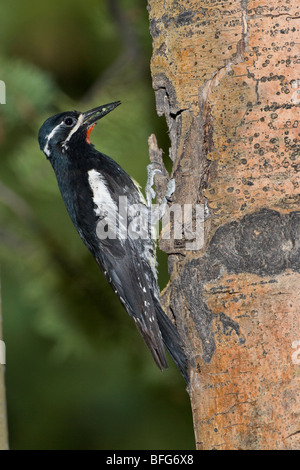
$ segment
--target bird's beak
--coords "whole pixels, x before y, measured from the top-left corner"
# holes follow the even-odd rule
[[[88,125],[88,127],[92,125],[98,121],[100,119],[120,105],[121,104],[120,100],[115,102],[111,103],[94,108],[84,113],[83,114],[83,123]]]

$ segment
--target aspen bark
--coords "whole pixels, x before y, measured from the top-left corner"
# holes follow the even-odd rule
[[[1,290],[0,292],[0,450],[8,450],[8,442],[7,423],[6,406],[5,389],[4,370],[4,366],[1,362],[4,362],[4,358],[5,354],[4,349],[1,342],[2,340],[2,323],[1,300]]]
[[[189,388],[197,449],[296,449],[300,447],[300,330],[299,325],[300,303],[300,186],[299,109],[300,103],[299,30],[300,4],[289,0],[181,0],[147,0],[153,46],[151,70],[158,114],[166,116],[171,144],[170,153],[176,186],[173,202],[181,204],[206,204],[207,212],[204,225],[204,246],[198,250],[186,250],[185,240],[161,241],[161,246],[169,255],[170,282],[161,296],[165,311],[174,321],[184,341],[191,364]]]

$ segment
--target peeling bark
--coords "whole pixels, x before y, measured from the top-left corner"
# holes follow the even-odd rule
[[[170,282],[161,296],[165,310],[174,321],[184,341],[191,365],[190,371],[191,385],[189,391],[193,413],[197,449],[298,449],[300,444],[299,420],[300,362],[300,332],[299,323],[300,301],[300,154],[299,142],[300,72],[298,51],[300,7],[289,0],[237,0],[220,2],[215,0],[148,0],[150,27],[153,43],[151,70],[158,114],[166,117],[171,142],[170,157],[173,162],[172,177],[176,179],[175,204],[205,203],[210,211],[204,225],[205,237],[203,249],[196,251],[186,251],[184,241],[161,240],[160,247],[169,254]]]

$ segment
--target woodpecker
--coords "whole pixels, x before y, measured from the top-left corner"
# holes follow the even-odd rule
[[[188,384],[187,359],[183,349],[183,343],[175,327],[162,309],[159,297],[160,292],[157,280],[156,251],[155,243],[149,232],[142,237],[127,229],[139,218],[141,211],[150,220],[150,201],[154,195],[152,187],[155,170],[148,165],[147,202],[143,196],[137,183],[111,158],[96,150],[90,141],[90,135],[97,122],[119,105],[120,100],[83,112],[73,111],[60,113],[48,118],[40,128],[38,139],[40,147],[53,167],[61,194],[70,217],[79,235],[103,272],[107,280],[127,312],[133,319],[137,328],[151,352],[155,362],[160,369],[168,368],[165,347]],[[125,201],[128,209],[118,220],[119,224],[118,233],[106,231],[106,236],[102,236],[110,222],[115,221],[118,214],[120,200]]]

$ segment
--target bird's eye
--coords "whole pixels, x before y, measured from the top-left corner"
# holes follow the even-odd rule
[[[72,126],[76,123],[76,119],[72,117],[69,116],[65,118],[64,121],[65,125],[68,126]]]

